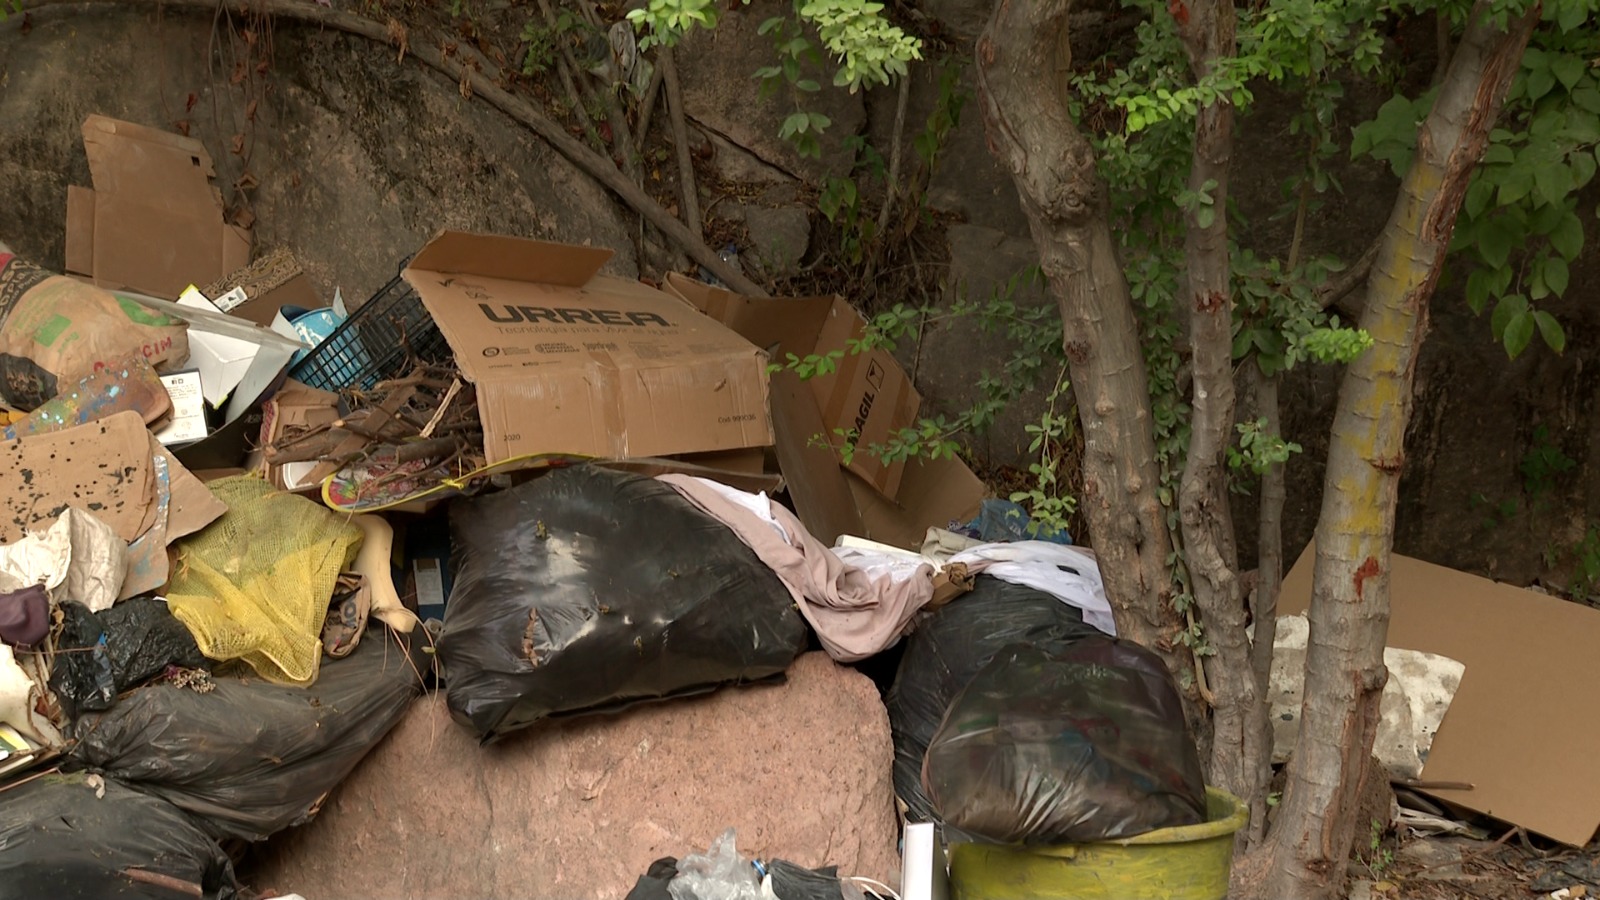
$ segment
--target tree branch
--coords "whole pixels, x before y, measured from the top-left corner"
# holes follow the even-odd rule
[[[668,213],[609,160],[592,151],[532,105],[498,86],[492,79],[452,59],[447,59],[434,47],[412,45],[406,53],[455,81],[470,87],[473,93],[534,132],[581,170],[590,175],[687,252],[689,256],[736,291],[754,296],[765,296],[765,291],[711,250],[700,237]],[[297,0],[253,0],[241,6],[259,14],[328,27],[388,45],[396,43],[388,25],[355,14]],[[55,6],[89,9],[99,6],[154,7],[207,11],[219,9],[219,0],[24,0],[23,13]]]
[[[660,57],[667,97],[668,111],[679,172],[680,189],[683,206],[682,213],[686,222],[690,224],[697,235],[703,234],[705,225],[699,205],[698,191],[690,147],[680,84],[676,71],[673,48],[663,47]]]
[[[1348,321],[1354,321],[1360,317],[1362,307],[1354,301],[1345,302],[1347,297],[1365,284],[1382,246],[1384,237],[1380,234],[1355,262],[1316,290],[1317,301],[1323,309],[1334,308],[1345,315]]]

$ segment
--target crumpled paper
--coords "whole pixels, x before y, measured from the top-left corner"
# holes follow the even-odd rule
[[[54,605],[70,598],[95,612],[108,608],[119,598],[126,571],[126,546],[112,528],[89,513],[70,506],[44,532],[31,531],[19,540],[0,546],[0,591],[9,592],[36,584],[44,585]]]

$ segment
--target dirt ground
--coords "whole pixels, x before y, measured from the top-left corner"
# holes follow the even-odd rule
[[[1535,839],[1516,829],[1508,829],[1493,840],[1463,837],[1417,837],[1402,842],[1390,837],[1375,850],[1369,847],[1357,850],[1361,861],[1352,863],[1350,900],[1523,900],[1547,897],[1559,890],[1568,889],[1567,898],[1600,897],[1600,842],[1578,850]]]

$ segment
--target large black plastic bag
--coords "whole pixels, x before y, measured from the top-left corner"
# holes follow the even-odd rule
[[[630,703],[702,691],[724,684],[763,679],[784,672],[805,645],[806,629],[788,591],[775,574],[725,526],[694,507],[671,488],[653,479],[587,466],[558,470],[501,493],[454,501],[450,511],[453,555],[458,565],[439,643],[450,711],[488,741],[556,714],[614,709]]]
[[[979,574],[974,589],[922,619],[908,639],[896,679],[886,698],[895,748],[894,783],[897,796],[906,804],[909,821],[915,822],[939,821],[921,786],[923,757],[953,698],[1005,647],[1019,643],[1047,649],[1060,649],[1101,632],[1083,622],[1081,611],[1046,593]]]
[[[137,898],[141,900],[191,900],[195,895],[131,878],[123,872],[136,869],[200,886],[205,900],[230,900],[238,895],[231,859],[185,813],[170,804],[107,779],[101,784],[88,784],[88,777],[53,775],[20,784],[0,794],[0,900],[100,900],[104,898]]]
[[[1205,787],[1197,749],[1188,732],[1179,695],[1161,659],[1136,644],[1107,637],[1087,638],[1055,653],[1024,645],[1004,649],[955,699],[927,751],[923,772],[924,788],[948,826],[1000,843],[1061,844],[1124,838],[1165,827],[1199,824],[1206,814]]]
[[[308,818],[321,799],[392,729],[421,690],[421,674],[429,663],[416,659],[384,628],[373,626],[350,657],[323,662],[316,682],[307,688],[273,684],[256,677],[216,677],[214,691],[205,693],[165,684],[144,687],[129,694],[110,712],[82,716],[73,726],[72,762],[123,780],[192,813],[217,836],[257,841]]]

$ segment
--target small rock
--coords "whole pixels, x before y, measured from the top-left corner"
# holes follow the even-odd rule
[[[749,206],[743,213],[751,245],[750,249],[756,261],[769,277],[780,277],[793,274],[798,271],[800,262],[809,247],[810,227],[809,215],[805,210],[791,207],[773,209]]]
[[[1462,866],[1463,855],[1460,847],[1437,841],[1424,839],[1411,842],[1401,847],[1396,856],[1398,861],[1404,861],[1421,867],[1414,877],[1426,880],[1445,881],[1459,880],[1465,876]]]

